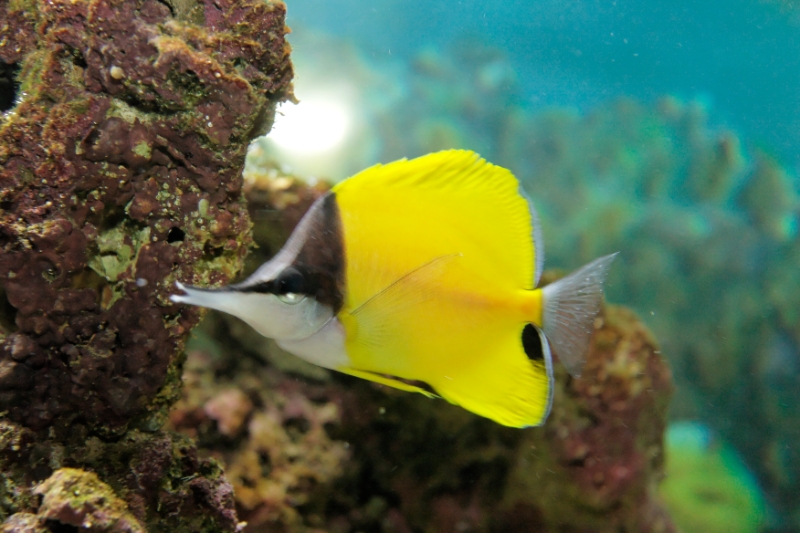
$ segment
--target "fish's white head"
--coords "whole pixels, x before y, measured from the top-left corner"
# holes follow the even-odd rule
[[[248,278],[240,283],[216,289],[190,287],[180,283],[175,284],[183,293],[170,296],[173,302],[200,306],[222,311],[240,318],[264,336],[280,341],[292,342],[306,339],[318,332],[335,316],[342,304],[343,264],[341,236],[338,230],[338,213],[333,196],[329,194],[319,199],[309,210],[278,254],[259,268]]]
[[[262,335],[280,341],[294,341],[307,338],[321,329],[326,322],[333,317],[333,308],[322,304],[313,297],[299,293],[286,293],[280,294],[242,291],[232,287],[217,289],[203,289],[185,286],[179,282],[175,285],[185,293],[170,296],[173,302],[199,306],[219,310],[240,318]]]

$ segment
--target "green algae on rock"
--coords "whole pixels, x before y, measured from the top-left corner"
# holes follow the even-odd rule
[[[75,425],[66,441],[39,437],[30,430],[6,421],[0,421],[0,470],[3,480],[0,496],[0,518],[5,518],[6,531],[13,531],[19,521],[29,522],[32,514],[38,523],[55,520],[68,525],[88,513],[93,524],[100,523],[96,513],[110,511],[127,523],[141,525],[143,531],[235,531],[239,524],[234,505],[233,490],[216,461],[200,458],[193,442],[186,437],[162,432],[147,433],[136,430],[128,431],[123,437],[110,442],[90,435],[85,426]],[[70,498],[68,493],[60,494],[65,487],[71,489],[75,498]],[[80,509],[82,502],[91,508],[84,513]],[[44,505],[49,501],[40,497],[49,494],[51,505]],[[97,531],[116,530],[111,527]],[[102,505],[111,506],[103,511]]]
[[[50,522],[49,529],[53,529],[52,522],[86,531],[113,531],[121,533],[143,533],[146,529],[129,513],[127,504],[116,496],[111,488],[100,480],[96,474],[77,469],[63,468],[56,471],[36,488],[33,493],[42,498],[37,514],[39,521],[42,525]]]

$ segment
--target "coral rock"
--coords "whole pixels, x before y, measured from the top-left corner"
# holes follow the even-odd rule
[[[253,406],[248,397],[239,389],[235,388],[221,391],[205,404],[204,409],[207,416],[217,421],[219,430],[223,435],[231,437],[237,433],[245,420],[252,410]]]
[[[177,279],[199,284],[226,283],[240,268],[250,242],[248,217],[240,189],[247,142],[270,126],[277,102],[291,97],[291,68],[284,36],[285,5],[276,1],[235,0],[162,3],[156,0],[28,1],[0,5],[0,58],[4,72],[17,73],[17,83],[1,85],[14,104],[0,120],[0,408],[12,419],[32,428],[65,427],[76,419],[103,433],[121,433],[133,418],[146,426],[178,396],[180,355],[186,335],[199,318],[198,310],[181,310],[167,299]]]
[[[511,482],[504,504],[517,510],[527,507],[554,531],[568,525],[579,531],[602,531],[674,532],[666,513],[657,502],[657,484],[663,475],[663,437],[666,425],[666,411],[672,388],[670,373],[660,356],[658,346],[650,333],[630,310],[608,305],[597,321],[585,369],[580,379],[572,379],[559,367],[553,412],[542,431],[526,432],[518,451]]]
[[[0,530],[4,533],[50,533],[50,531],[41,524],[37,515],[29,513],[17,513],[13,515],[0,526]]]
[[[231,362],[236,368],[234,375],[239,388],[234,388],[224,379],[215,380],[215,373],[220,372],[223,359],[215,360],[206,352],[192,348],[188,353],[184,394],[169,417],[172,427],[196,436],[201,444],[224,462],[226,474],[233,484],[239,517],[247,523],[246,531],[310,531],[303,528],[310,515],[321,515],[333,482],[340,476],[349,456],[346,443],[331,439],[326,428],[340,423],[339,410],[323,387],[299,381],[268,366],[253,364],[254,360],[241,354]],[[234,396],[241,400],[245,397],[250,409],[248,419],[236,420],[243,425],[238,431],[225,433],[227,427],[218,418],[216,424],[208,424],[209,404],[228,402]]]
[[[277,103],[290,98],[292,70],[285,38],[285,4],[276,0],[24,0],[0,3],[0,231],[0,459],[0,517],[5,531],[67,530],[138,531],[234,531],[239,527],[231,487],[214,461],[200,458],[191,440],[159,431],[171,404],[179,397],[184,342],[201,313],[170,302],[176,279],[203,286],[224,283],[235,277],[251,244],[250,221],[244,201],[242,173],[248,141],[270,128]]]
[[[43,498],[38,512],[41,522],[53,522],[87,531],[111,531],[121,533],[141,533],[145,530],[128,511],[126,503],[115,496],[111,487],[97,479],[96,474],[76,469],[66,468],[57,471],[49,478],[39,485],[34,492]]]
[[[38,438],[28,429],[3,421],[0,425],[0,470],[3,488],[0,492],[0,518],[6,518],[4,526],[8,532],[32,524],[29,514],[37,515],[40,525],[50,520],[80,528],[90,522],[103,531],[236,531],[239,525],[234,505],[233,490],[215,461],[199,458],[197,449],[188,438],[163,432],[147,433],[131,430],[123,438],[108,442],[89,435],[85,426],[75,425],[71,437],[65,441]]]

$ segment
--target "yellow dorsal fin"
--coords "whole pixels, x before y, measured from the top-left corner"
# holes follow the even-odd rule
[[[385,165],[377,164],[334,186],[334,192],[345,187],[352,186],[376,188],[389,187],[395,188],[412,187],[420,187],[431,189],[451,190],[460,194],[471,191],[477,194],[501,197],[518,195],[519,183],[510,171],[487,162],[474,152],[465,150],[448,150],[425,155],[411,160],[401,159]]]
[[[338,184],[333,188],[344,219],[346,245],[350,247],[348,260],[354,257],[350,252],[371,251],[384,244],[375,241],[379,238],[402,249],[419,250],[419,254],[408,258],[408,264],[404,264],[368,290],[379,290],[388,283],[435,256],[464,252],[468,264],[475,258],[474,271],[481,277],[501,277],[508,281],[510,289],[533,289],[536,264],[533,237],[533,217],[529,203],[521,191],[517,180],[510,171],[487,162],[474,152],[461,150],[449,150],[423,156],[412,160],[400,160],[384,165],[375,165]],[[384,230],[380,236],[371,228],[366,229],[349,224],[348,217],[356,217]],[[405,247],[402,239],[413,239],[413,245]]]

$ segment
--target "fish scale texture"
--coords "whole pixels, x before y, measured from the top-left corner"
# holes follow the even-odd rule
[[[248,142],[271,125],[276,103],[291,97],[292,69],[285,40],[283,3],[241,0],[160,3],[156,0],[28,1],[0,5],[0,61],[19,71],[13,106],[0,122],[0,410],[33,430],[80,420],[102,433],[122,431],[132,420],[155,416],[177,396],[179,355],[188,332],[198,319],[198,311],[180,310],[166,300],[176,278],[203,285],[227,282],[237,273],[250,243],[249,220],[241,193],[241,172]]]

